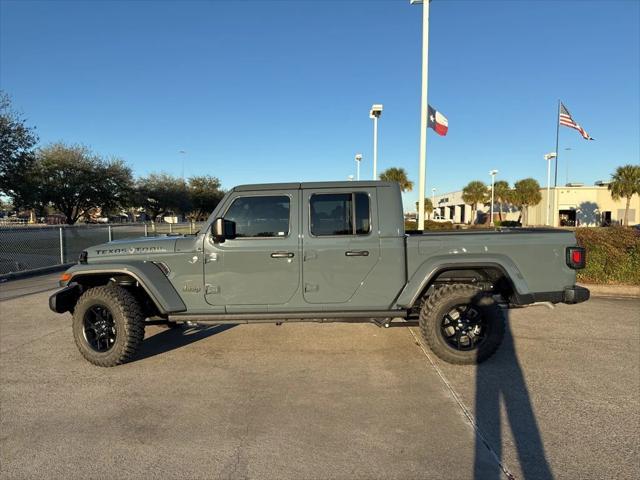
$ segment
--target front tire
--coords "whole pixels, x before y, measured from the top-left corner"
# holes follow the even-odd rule
[[[505,328],[505,322],[503,313],[490,294],[473,285],[463,284],[450,284],[439,288],[425,300],[420,312],[419,323],[422,336],[433,352],[444,361],[455,364],[476,364],[484,361],[493,355],[503,341]]]
[[[94,287],[86,291],[80,298],[75,307],[73,315],[73,333],[75,342],[80,352],[85,359],[97,366],[110,367],[122,364],[133,358],[144,338],[144,316],[139,304],[133,295],[124,288],[115,285]]]

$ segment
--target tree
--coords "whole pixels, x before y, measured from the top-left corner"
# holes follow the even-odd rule
[[[191,211],[188,216],[194,221],[201,220],[206,220],[207,216],[213,211],[223,197],[224,193],[221,188],[221,184],[218,178],[211,176],[198,176],[189,178],[188,186],[191,205]]]
[[[15,208],[30,208],[35,205],[37,197],[37,184],[34,180],[33,171],[35,164],[35,154],[34,149],[38,139],[32,127],[28,127],[22,117],[12,110],[10,98],[6,93],[0,91],[0,193],[10,197]]]
[[[137,183],[136,190],[136,201],[144,210],[154,223],[159,215],[167,213],[180,213],[185,214],[191,210],[191,204],[188,187],[186,183],[183,179],[172,176],[166,173],[152,173],[146,177],[140,178]]]
[[[462,198],[465,203],[471,205],[472,209],[472,224],[475,222],[477,214],[477,207],[478,203],[485,203],[489,197],[487,185],[481,181],[470,181],[463,189],[462,194]]]
[[[402,168],[391,167],[383,172],[379,176],[380,180],[392,182],[397,182],[400,186],[400,190],[403,192],[408,191],[412,191],[413,187],[413,182],[408,179],[407,172]]]
[[[131,169],[122,161],[118,159],[105,160],[91,152],[87,147],[80,145],[69,145],[57,143],[38,150],[35,170],[39,185],[38,196],[43,205],[50,204],[66,216],[66,223],[73,224],[90,209],[100,207],[103,212],[126,206],[130,197],[133,183]]]
[[[428,215],[429,220],[430,216],[433,211],[434,211],[434,207],[432,202],[430,198],[425,198],[424,201],[424,207],[425,211]],[[416,209],[418,212],[419,208],[419,202],[416,202]]]
[[[499,206],[498,212],[499,214],[499,220],[502,221],[502,213],[504,204],[509,204],[509,194],[510,188],[508,182],[503,180],[499,180],[494,183],[494,199],[498,202]]]
[[[628,212],[631,199],[634,194],[640,194],[640,165],[633,165],[629,164],[617,168],[615,172],[612,176],[612,180],[608,187],[608,188],[614,201],[622,198],[626,198],[625,212],[623,221],[624,226],[628,226]]]
[[[528,220],[527,207],[539,204],[542,198],[540,191],[540,185],[534,178],[526,178],[516,182],[509,195],[509,201],[520,209],[520,216],[519,221],[522,220],[524,225],[528,225]]]

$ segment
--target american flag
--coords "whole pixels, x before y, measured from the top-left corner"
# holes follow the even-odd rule
[[[571,115],[567,109],[564,104],[560,103],[559,124],[565,126],[576,129],[580,133],[584,139],[589,140],[594,140],[578,123],[574,121]]]

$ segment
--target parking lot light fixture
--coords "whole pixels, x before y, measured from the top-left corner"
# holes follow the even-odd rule
[[[489,173],[491,177],[491,195],[490,216],[490,225],[494,227],[494,193],[495,177],[498,172],[499,171],[494,169],[489,172]]]
[[[370,110],[369,115],[370,118],[373,119],[374,126],[373,139],[373,180],[377,180],[377,165],[378,143],[378,120],[382,114],[383,108],[383,104],[373,104]]]
[[[355,155],[356,169],[356,180],[360,181],[360,165],[362,158],[362,154],[359,153]]]
[[[557,152],[551,152],[544,155],[544,158],[547,162],[547,199],[546,226],[550,225],[550,187],[551,165],[551,161],[557,157]]]

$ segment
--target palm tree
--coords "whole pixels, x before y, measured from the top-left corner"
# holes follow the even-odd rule
[[[380,180],[392,182],[397,182],[400,186],[401,192],[412,191],[413,186],[413,182],[408,179],[407,172],[402,168],[391,167],[384,171],[379,176]]]
[[[624,218],[624,226],[628,226],[628,212],[631,199],[634,194],[640,194],[640,165],[629,165],[618,167],[612,176],[612,180],[608,187],[613,200],[618,200],[622,198],[626,199],[625,213]]]
[[[472,218],[471,222],[472,224],[476,221],[477,203],[484,203],[488,200],[489,194],[487,185],[481,181],[472,181],[463,188],[462,194],[462,198],[465,203],[471,205],[472,209]]]
[[[502,213],[504,204],[510,203],[508,199],[510,190],[508,181],[503,180],[499,180],[494,183],[494,197],[500,206],[498,211],[499,215],[499,220],[502,221]]]
[[[515,182],[513,191],[512,189],[508,196],[510,203],[512,203],[518,207],[520,211],[520,215],[519,222],[522,218],[524,226],[528,224],[527,207],[539,204],[542,198],[540,191],[540,185],[534,178],[526,178]]]
[[[424,207],[425,211],[428,215],[428,219],[430,219],[430,214],[434,211],[434,207],[432,202],[430,198],[425,198],[424,201]],[[420,210],[419,209],[419,202],[416,202],[416,211]]]

